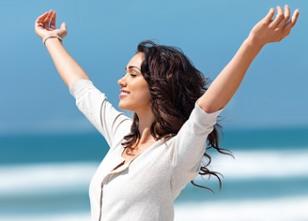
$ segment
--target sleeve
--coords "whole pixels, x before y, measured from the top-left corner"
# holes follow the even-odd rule
[[[171,185],[174,191],[179,193],[181,189],[185,187],[185,185],[197,176],[201,165],[201,163],[205,149],[205,146],[208,135],[212,132],[217,121],[218,115],[222,112],[224,108],[211,113],[205,112],[196,102],[194,108],[191,113],[188,119],[182,126],[176,136],[172,139],[174,150],[172,161],[172,169]]]
[[[75,98],[77,107],[96,129],[101,133],[108,143],[109,147],[111,147],[121,141],[123,137],[129,133],[132,122],[131,118],[124,115],[123,112],[117,111],[108,100],[104,93],[97,89],[90,80],[86,79],[79,79],[73,83],[69,89],[71,95]]]

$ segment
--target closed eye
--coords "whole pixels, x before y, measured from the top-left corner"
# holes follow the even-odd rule
[[[130,74],[130,76],[135,77],[141,74],[139,71],[139,68],[135,66],[127,66],[129,67],[125,67],[124,72]]]
[[[127,72],[125,71],[122,76],[123,77],[127,74],[128,74],[132,77],[136,77],[138,75],[133,73]]]

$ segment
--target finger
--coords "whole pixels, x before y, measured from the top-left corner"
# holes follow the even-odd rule
[[[67,28],[65,22],[61,23],[60,27],[57,31],[58,35],[63,38],[64,37],[67,35]]]
[[[291,17],[291,21],[289,21],[285,28],[285,32],[288,34],[294,26],[296,23],[299,16],[299,12],[298,9],[296,9],[293,14],[292,19]]]
[[[52,18],[53,13],[54,12],[50,11],[46,18],[44,20],[44,26],[47,30],[51,30],[50,26],[50,22]]]
[[[42,20],[48,13],[48,12],[49,11],[45,12],[39,16],[37,17],[36,22],[38,22]]]
[[[56,13],[54,10],[53,14],[52,19],[50,24],[51,28],[56,29]]]
[[[52,10],[48,19],[48,24],[49,30],[52,30],[51,24],[54,16],[54,11]]]
[[[67,27],[65,22],[63,22],[60,27],[61,36],[62,34],[64,38],[65,34],[66,36],[67,31]]]
[[[290,10],[288,5],[285,5],[284,8],[284,14],[283,12],[284,17],[283,19],[276,28],[276,29],[281,30],[286,26],[286,23],[287,25],[289,20],[290,14]]]
[[[49,10],[47,14],[43,20],[41,21],[45,24],[48,23],[50,15],[51,15],[51,10]]]
[[[294,12],[290,23],[292,27],[295,25],[299,16],[299,11],[297,8]]]
[[[66,30],[67,29],[66,24],[65,22],[62,22],[60,28],[62,30]]]
[[[38,26],[42,26],[43,22],[43,21],[46,17],[47,15],[48,17],[48,12],[46,12],[44,13],[36,19],[36,20],[35,24]]]
[[[268,24],[272,21],[272,18],[275,12],[276,11],[272,8],[270,8],[266,16],[263,18],[265,23]]]
[[[289,20],[290,16],[290,9],[288,5],[285,5],[284,10],[284,16],[287,22]]]
[[[277,14],[275,19],[270,23],[269,28],[275,29],[279,25],[282,20],[283,22],[284,17],[283,12],[280,6],[277,6]]]
[[[47,11],[41,20],[43,23],[49,15],[50,14],[50,10],[48,11]]]

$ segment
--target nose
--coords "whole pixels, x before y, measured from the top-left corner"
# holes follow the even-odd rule
[[[124,87],[126,85],[125,76],[127,75],[122,76],[118,81],[118,84],[122,87]]]

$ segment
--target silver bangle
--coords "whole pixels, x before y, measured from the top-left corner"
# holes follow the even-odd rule
[[[60,40],[62,43],[63,40],[60,36],[56,35],[49,35],[45,36],[42,40],[43,43],[46,47],[46,41],[51,38],[56,38]]]

